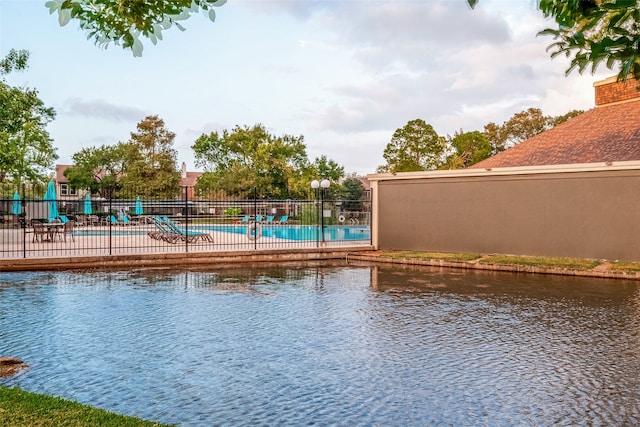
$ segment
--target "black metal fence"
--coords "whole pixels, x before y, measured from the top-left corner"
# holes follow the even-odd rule
[[[323,192],[316,192],[314,200],[276,200],[255,198],[247,199],[195,197],[192,187],[184,187],[180,198],[169,200],[142,198],[134,195],[125,198],[109,199],[80,194],[60,196],[47,200],[44,195],[26,194],[23,188],[0,197],[0,258],[17,258],[86,255],[119,255],[137,253],[203,252],[218,251],[370,245],[371,241],[371,203],[369,195],[360,200],[335,200]]]

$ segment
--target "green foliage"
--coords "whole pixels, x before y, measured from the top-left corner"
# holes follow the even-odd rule
[[[236,217],[242,214],[242,208],[238,207],[231,207],[226,209],[225,209],[223,213],[223,216],[227,216]]]
[[[208,135],[201,135],[192,146],[196,161],[196,166],[201,167],[207,172],[196,183],[197,191],[204,193],[209,192],[222,192],[231,197],[244,198],[252,196],[254,187],[258,192],[258,197],[282,199],[300,197],[309,193],[311,179],[317,179],[320,169],[329,178],[339,179],[344,172],[342,167],[323,156],[313,164],[309,164],[303,137],[290,135],[276,136],[270,134],[263,125],[258,124],[251,127],[236,126],[232,131],[224,130],[221,134],[213,132]]]
[[[172,199],[180,195],[180,175],[176,167],[177,152],[173,148],[175,134],[167,130],[163,120],[156,115],[148,116],[137,125],[137,132],[131,133],[131,139],[124,146],[124,158],[126,162],[123,174],[119,181],[124,194],[139,194],[140,196]]]
[[[470,166],[491,156],[492,148],[485,134],[479,131],[465,132],[456,132],[454,136],[449,138],[449,144],[454,151],[451,155],[447,157],[446,169],[461,169]]]
[[[87,0],[49,0],[45,4],[51,14],[57,13],[59,23],[62,27],[72,20],[77,20],[89,39],[93,39],[98,46],[106,47],[111,43],[132,50],[134,56],[141,56],[143,48],[140,36],[146,37],[155,45],[162,37],[162,31],[169,29],[174,25],[181,30],[186,30],[178,21],[186,20],[193,14],[202,13],[213,22],[216,16],[214,8],[225,4],[227,0],[173,0],[155,1]]]
[[[0,61],[0,75],[8,74],[13,71],[26,70],[28,66],[29,52],[25,50],[19,50],[11,49],[5,58]]]
[[[445,139],[437,134],[431,125],[420,119],[415,119],[407,123],[403,128],[397,129],[393,135],[390,143],[386,146],[383,156],[387,164],[378,168],[378,172],[389,172],[393,173],[400,172],[431,170],[438,169],[443,163],[443,158],[445,150]]]
[[[385,149],[384,156],[387,163],[376,170],[381,173],[389,172],[391,173],[437,169],[458,169],[468,167],[566,121],[583,113],[581,110],[574,110],[558,117],[546,116],[539,108],[531,108],[515,114],[500,126],[492,122],[485,125],[483,132],[476,131],[468,132],[460,131],[446,138],[440,137],[431,126],[419,119],[409,122],[404,128],[396,130],[391,141]]]
[[[555,40],[548,48],[552,58],[562,55],[571,59],[570,66],[566,71],[567,75],[576,69],[581,74],[590,68],[593,73],[599,65],[604,63],[608,69],[619,68],[618,80],[624,80],[631,76],[640,81],[640,18],[640,10],[637,0],[538,0],[538,7],[546,17],[554,19],[559,27],[542,30],[539,34],[552,36]],[[479,0],[466,0],[473,8]]]
[[[537,108],[531,108],[515,114],[501,125],[490,123],[484,126],[484,135],[489,142],[491,149],[491,154],[494,155],[525,140],[537,135],[547,130],[583,113],[581,110],[573,110],[563,115],[555,117],[549,116],[545,116],[541,110]]]
[[[104,145],[100,147],[88,148],[84,148],[73,155],[74,165],[66,169],[64,174],[67,179],[70,186],[76,189],[87,189],[93,194],[98,194],[102,197],[109,197],[108,191],[113,188],[117,189],[119,177],[123,175],[126,167],[125,156],[125,147],[122,142],[114,146],[108,146]]]
[[[306,205],[303,205],[300,214],[299,219],[302,224],[318,224],[320,221],[320,216],[319,207],[314,204],[310,204]]]
[[[362,210],[363,207],[360,201],[364,195],[366,190],[363,183],[357,178],[352,177],[344,180],[342,184],[342,194],[339,196],[344,200],[342,206],[343,209],[347,211],[357,211]]]
[[[3,78],[0,82],[0,182],[8,178],[18,185],[25,181],[34,182],[41,182],[47,180],[47,172],[54,166],[54,162],[58,157],[51,138],[46,130],[46,126],[55,116],[55,110],[45,107],[36,90],[27,88],[10,87]],[[5,74],[13,70],[21,70],[27,68],[28,52],[12,50],[0,63],[0,75]]]
[[[553,126],[556,126],[565,122],[573,118],[578,116],[585,112],[582,110],[573,110],[563,115],[558,116],[553,118]]]

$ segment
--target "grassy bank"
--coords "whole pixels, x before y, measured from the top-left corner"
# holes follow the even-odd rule
[[[89,426],[140,427],[167,426],[160,423],[142,420],[134,417],[128,417],[60,398],[28,392],[17,388],[0,387],[0,426],[15,427],[31,426],[46,427],[84,427]]]
[[[597,268],[603,270],[627,272],[640,272],[640,263],[630,262],[610,261],[578,258],[558,257],[547,257],[525,256],[492,254],[486,255],[475,253],[456,253],[403,251],[391,252],[380,253],[380,257],[403,259],[422,259],[441,260],[459,262],[476,262],[482,264],[518,265],[551,268],[571,269],[588,271]]]

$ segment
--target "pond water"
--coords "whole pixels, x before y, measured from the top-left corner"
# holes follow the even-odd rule
[[[121,413],[183,426],[241,425],[422,425],[481,426],[546,425],[639,425],[640,419],[640,288],[637,282],[389,266],[335,265],[246,268],[209,271],[151,271],[25,272],[0,274],[0,356],[20,357],[32,367],[15,377],[0,379],[1,384],[68,398]]]

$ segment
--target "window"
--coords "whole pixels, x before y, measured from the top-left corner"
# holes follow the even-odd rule
[[[61,183],[60,186],[60,194],[64,196],[65,195],[77,195],[77,190],[70,187],[65,183]]]

